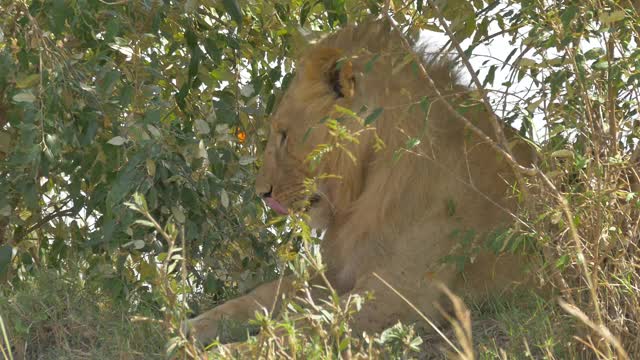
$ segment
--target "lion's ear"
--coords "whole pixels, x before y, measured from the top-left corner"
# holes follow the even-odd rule
[[[353,65],[350,60],[342,56],[342,52],[337,48],[318,48],[314,49],[303,58],[302,62],[304,75],[307,81],[315,82],[319,81],[325,83],[335,94],[339,98],[352,98],[355,93],[355,77],[353,71]]]
[[[352,62],[346,59],[339,59],[334,64],[328,78],[329,84],[334,91],[337,97],[341,97],[352,98],[355,93],[355,77],[353,73],[353,66]]]

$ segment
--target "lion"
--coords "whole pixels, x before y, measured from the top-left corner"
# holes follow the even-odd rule
[[[350,324],[356,333],[381,331],[399,321],[410,322],[418,320],[418,314],[373,274],[378,274],[433,320],[441,317],[435,304],[443,298],[440,282],[456,293],[471,297],[481,297],[501,291],[525,279],[521,256],[474,251],[461,272],[458,265],[444,260],[453,253],[470,249],[474,244],[461,241],[461,234],[473,234],[474,242],[481,241],[513,222],[512,214],[518,203],[511,194],[514,177],[512,168],[488,143],[471,133],[444,104],[443,97],[459,108],[466,118],[489,135],[493,134],[488,113],[481,107],[464,107],[463,103],[473,97],[473,91],[459,84],[449,60],[432,59],[426,69],[441,94],[437,96],[407,56],[400,34],[395,33],[387,21],[371,21],[357,26],[349,26],[320,41],[303,54],[294,77],[272,117],[270,133],[255,184],[256,193],[277,213],[301,212],[308,215],[310,225],[325,232],[320,247],[326,267],[326,277],[340,296],[346,298],[355,293],[373,292],[374,299],[366,302]],[[188,321],[189,332],[204,345],[216,338],[222,319],[248,322],[260,308],[272,308],[292,287],[292,277],[264,284],[245,295],[228,301]],[[321,145],[336,142],[326,125],[327,118],[339,118],[345,109],[369,119],[368,130],[363,132],[365,122],[343,116],[339,124],[358,135],[357,139],[327,153],[312,167],[307,156]],[[534,152],[505,125],[515,159],[522,164],[531,164]],[[316,178],[316,185],[310,194],[304,180]]]

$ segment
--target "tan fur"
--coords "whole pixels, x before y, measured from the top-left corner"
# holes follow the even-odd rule
[[[256,181],[257,193],[270,195],[291,210],[300,210],[308,203],[309,194],[304,192],[303,180],[322,174],[335,174],[342,178],[318,180],[317,200],[308,211],[314,226],[327,229],[321,245],[329,279],[343,297],[355,292],[374,291],[376,300],[368,302],[354,320],[354,330],[378,331],[400,320],[412,322],[418,320],[416,313],[371,274],[377,272],[430,317],[437,317],[438,313],[433,305],[442,295],[435,284],[437,279],[461,295],[478,296],[510,286],[521,277],[522,260],[511,256],[497,257],[487,253],[476,254],[463,273],[458,272],[454,265],[441,262],[444,256],[461,251],[459,234],[473,230],[480,245],[492,230],[513,222],[508,213],[515,208],[515,201],[508,196],[513,177],[507,163],[494,151],[464,128],[447,110],[407,58],[399,38],[384,22],[372,22],[358,27],[349,27],[321,41],[304,55],[296,76],[273,117],[271,134],[265,151],[263,165]],[[376,131],[362,131],[358,144],[343,143],[356,158],[355,162],[342,150],[334,150],[325,156],[319,166],[311,168],[306,156],[319,145],[334,141],[321,121],[327,115],[336,114],[336,105],[358,112],[364,105],[371,111],[382,106],[384,111],[375,123]],[[228,317],[245,322],[261,307],[269,308],[290,286],[290,280],[286,278],[279,287],[276,282],[263,285],[246,295],[223,304],[191,320],[190,325],[199,341],[207,342],[215,338],[220,318]],[[470,96],[469,91],[456,84],[446,61],[433,61],[428,70],[442,93],[455,103]],[[486,113],[479,107],[465,112],[466,116],[489,135],[493,133]],[[394,160],[394,151],[404,146],[409,136],[421,136],[420,145]],[[524,165],[531,162],[532,155],[527,146],[516,145],[513,150],[517,159]],[[418,104],[425,96],[430,99],[431,107],[425,130],[425,114]],[[361,130],[363,125],[352,119],[345,119],[342,123],[352,131]],[[387,144],[384,150],[375,152],[376,134]],[[377,53],[378,57],[368,73],[365,66]],[[286,131],[286,142],[281,138]]]

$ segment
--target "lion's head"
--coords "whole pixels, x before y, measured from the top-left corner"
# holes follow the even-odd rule
[[[295,76],[271,119],[271,129],[264,155],[264,160],[256,181],[256,191],[272,209],[282,214],[292,211],[304,211],[309,215],[311,227],[326,229],[336,219],[349,212],[361,196],[368,176],[376,172],[372,169],[382,163],[391,166],[392,151],[374,152],[375,144],[385,143],[388,149],[397,149],[407,142],[408,134],[424,133],[425,121],[415,121],[425,115],[418,105],[432,91],[416,76],[416,71],[401,44],[399,36],[393,34],[386,22],[372,22],[363,26],[349,27],[321,41],[302,56]],[[341,119],[340,126],[351,132],[358,132],[357,141],[344,143],[326,150],[319,163],[309,163],[308,155],[324,144],[331,144],[336,134],[331,134],[325,122],[326,118]],[[433,80],[441,86],[440,92],[453,94],[456,90],[448,62],[436,62],[430,65]],[[438,135],[440,139],[461,138],[447,135],[461,132],[462,127],[446,115],[429,121],[430,132]],[[363,120],[376,111],[384,110],[375,123],[375,131],[363,131]],[[384,211],[386,198],[383,188],[380,193],[369,196]],[[345,110],[359,115],[360,121],[345,115]],[[439,105],[434,105],[431,112],[444,112]],[[305,184],[305,179],[316,179],[312,186]],[[429,139],[424,138],[421,146],[428,148]]]
[[[309,52],[301,61],[296,75],[272,118],[270,133],[264,154],[264,160],[256,181],[256,191],[272,209],[281,214],[285,214],[289,211],[304,211],[310,216],[310,224],[316,228],[327,228],[335,210],[338,181],[321,181],[310,186],[304,182],[324,173],[339,171],[336,169],[329,169],[329,163],[335,164],[336,159],[324,159],[323,165],[313,167],[306,157],[320,145],[330,142],[329,130],[321,122],[332,114],[337,106],[346,108],[350,107],[356,90],[356,84],[352,62],[344,59],[340,50],[328,47],[318,47]],[[327,154],[329,158],[336,154]]]

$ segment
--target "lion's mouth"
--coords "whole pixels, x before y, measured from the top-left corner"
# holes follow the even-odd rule
[[[288,208],[284,205],[272,197],[267,197],[269,198],[264,199],[266,204],[272,209],[279,214],[284,215],[288,214]],[[302,211],[307,212],[311,210],[316,204],[320,202],[321,198],[321,194],[315,193],[309,197],[305,203],[306,203],[301,209]]]
[[[264,199],[266,204],[272,209],[279,214],[284,215],[288,213],[287,208],[275,199],[273,197],[269,197]]]

